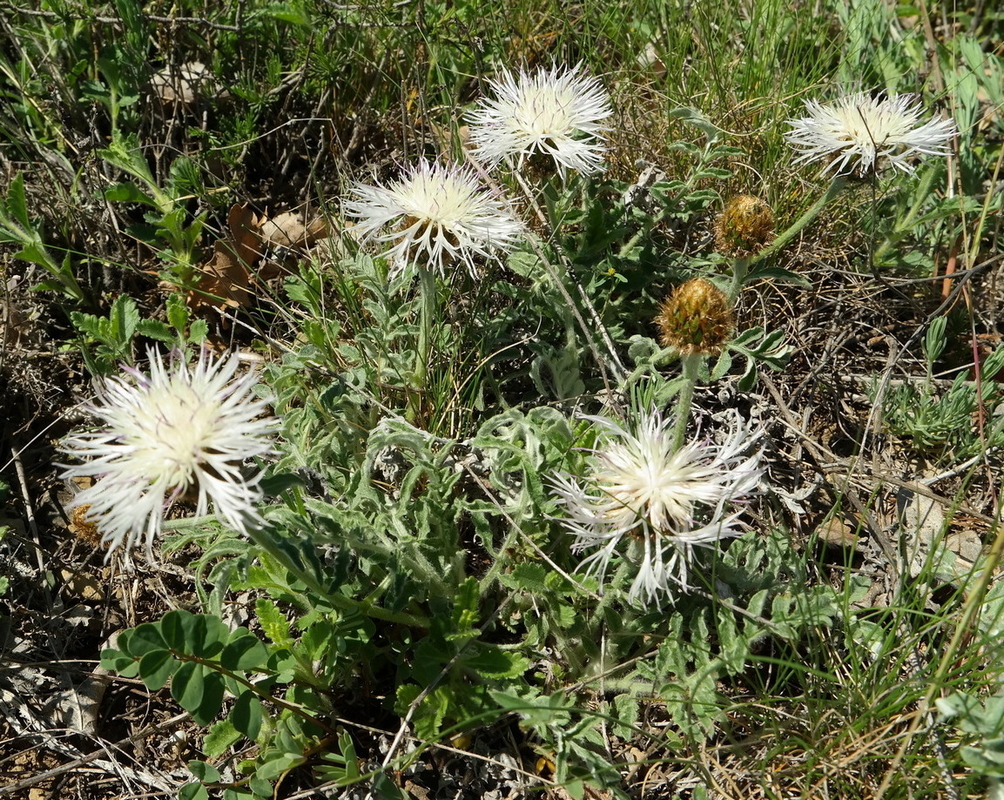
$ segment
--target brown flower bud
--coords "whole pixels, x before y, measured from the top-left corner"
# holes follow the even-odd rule
[[[725,294],[712,283],[702,278],[694,278],[680,285],[662,304],[655,321],[660,331],[660,342],[667,347],[674,347],[683,355],[712,355],[721,351],[731,335],[734,327],[732,309]]]
[[[771,208],[764,200],[748,195],[739,195],[729,200],[716,220],[714,228],[716,248],[722,253],[733,258],[749,258],[757,254],[773,241],[775,232],[775,217]]]

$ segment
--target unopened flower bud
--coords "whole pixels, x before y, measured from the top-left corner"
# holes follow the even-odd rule
[[[774,239],[775,229],[775,217],[771,208],[764,200],[748,195],[739,195],[729,200],[717,218],[714,229],[716,246],[719,252],[733,258],[749,258],[759,253]]]
[[[731,335],[734,327],[732,309],[725,294],[712,283],[702,278],[694,278],[680,285],[661,305],[656,321],[660,331],[660,342],[667,347],[675,347],[682,355],[712,355],[721,351]]]

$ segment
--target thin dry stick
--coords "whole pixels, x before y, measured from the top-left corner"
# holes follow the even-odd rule
[[[14,464],[20,487],[28,523],[31,532],[32,544],[40,576],[46,576],[46,556],[41,544],[40,534],[35,520],[34,509],[29,490],[28,485],[19,450],[11,448],[11,460]],[[39,583],[48,610],[54,608],[54,603],[49,583],[43,579]],[[45,634],[51,642],[53,635],[50,631]]]
[[[61,766],[23,780],[17,783],[0,788],[0,796],[11,795],[39,783],[65,774],[108,755],[108,748],[101,748]],[[188,718],[187,712],[158,723],[153,724],[132,735],[113,743],[111,747],[117,749],[136,743],[150,735]]]
[[[973,375],[975,387],[977,430],[992,503],[995,508],[998,503],[998,498],[991,465],[989,460],[990,448],[987,441],[986,430],[987,411],[984,399],[982,366],[975,324],[975,316],[969,291],[966,287],[963,291],[963,297],[968,311],[970,342],[973,359]]]
[[[993,474],[989,461],[989,450],[986,446],[985,427],[986,410],[984,406],[982,389],[980,385],[981,379],[980,362],[976,338],[974,317],[971,304],[970,296],[967,289],[964,294],[969,313],[974,364],[974,375],[977,385],[978,414],[977,418],[980,440],[983,445],[984,464],[993,496],[993,502],[995,506],[999,503],[999,498],[996,492],[996,485],[992,479]],[[976,235],[971,238],[968,259],[968,263],[972,263],[978,253],[994,192],[988,192],[978,222]],[[996,186],[1004,157],[1004,149],[998,156],[990,186]]]

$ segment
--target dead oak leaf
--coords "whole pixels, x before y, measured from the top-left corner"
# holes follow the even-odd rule
[[[318,217],[308,220],[302,213],[286,211],[261,222],[260,234],[263,249],[277,252],[293,250],[299,251],[310,247],[328,235],[328,226],[324,218]],[[283,273],[282,258],[264,261],[260,268],[259,279],[268,281]]]
[[[261,257],[261,241],[260,232],[262,220],[245,204],[233,204],[228,215],[229,236],[215,242],[213,259],[201,267],[201,274],[194,290],[189,296],[188,303],[194,312],[210,306],[217,307],[247,307],[251,301],[252,270]]]

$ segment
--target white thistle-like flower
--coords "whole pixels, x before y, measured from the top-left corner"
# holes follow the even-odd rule
[[[245,459],[270,453],[275,420],[262,417],[268,402],[253,396],[258,377],[251,372],[235,378],[239,362],[237,355],[213,361],[204,351],[193,367],[178,360],[166,365],[159,353],[149,351],[149,375],[128,367],[125,376],[107,379],[98,387],[96,399],[84,408],[100,420],[100,428],[70,436],[61,443],[60,450],[83,463],[64,467],[63,478],[93,476],[95,483],[75,496],[70,507],[80,507],[88,521],[94,522],[112,551],[120,546],[130,550],[144,534],[147,552],[152,555],[152,542],[161,530],[166,511],[182,496],[195,495],[196,515],[206,515],[211,500],[218,519],[241,533],[264,523],[256,507],[261,499],[260,474],[247,480],[239,467]]]
[[[391,258],[398,272],[410,263],[444,274],[447,266],[460,260],[476,277],[475,256],[486,257],[514,249],[524,228],[503,202],[491,197],[470,168],[422,162],[385,187],[360,184],[353,188],[355,199],[346,203],[346,213],[359,219],[352,231],[362,239],[392,244],[385,254]]]
[[[508,71],[489,83],[496,97],[483,99],[469,115],[469,137],[476,157],[493,166],[503,161],[519,168],[526,158],[538,153],[552,157],[563,180],[567,168],[589,175],[600,169],[604,151],[603,134],[609,128],[602,123],[613,114],[608,95],[596,78],[582,75],[581,64],[569,70],[556,67],[530,74],[521,70],[518,75]]]
[[[629,591],[630,601],[657,602],[661,593],[669,594],[675,585],[689,592],[688,572],[695,560],[695,547],[710,547],[720,539],[739,535],[738,513],[729,506],[756,491],[761,475],[761,451],[750,452],[762,432],[752,432],[736,413],[723,443],[692,442],[678,449],[673,445],[672,423],[655,410],[643,414],[631,429],[603,416],[585,417],[602,429],[596,447],[588,452],[586,475],[579,477],[561,474],[552,481],[552,489],[567,516],[561,520],[566,530],[577,538],[574,549],[599,548],[582,562],[588,573],[597,572],[601,583],[609,563],[623,540],[634,546],[627,555],[639,558],[638,571]]]
[[[949,119],[933,119],[924,123],[919,122],[923,111],[919,98],[911,94],[873,96],[867,93],[854,93],[826,105],[810,99],[805,102],[808,116],[786,121],[793,127],[784,137],[800,154],[794,163],[829,160],[824,173],[832,170],[835,175],[854,173],[865,175],[875,170],[880,162],[886,160],[901,171],[912,172],[915,168],[910,160],[916,156],[948,154],[947,143],[958,132],[954,121]]]

